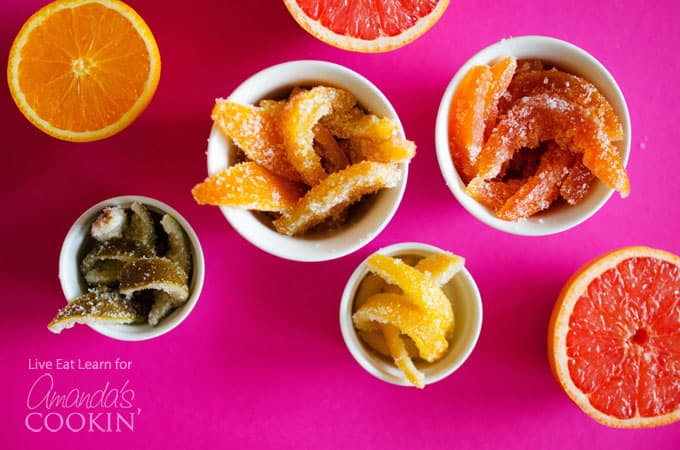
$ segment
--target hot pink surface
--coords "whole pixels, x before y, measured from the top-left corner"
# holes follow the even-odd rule
[[[680,65],[677,56],[679,8],[675,1],[527,1],[454,0],[440,21],[415,43],[386,54],[370,55],[350,53],[327,46],[301,30],[278,0],[223,1],[203,0],[194,2],[129,0],[154,31],[163,58],[160,86],[149,108],[125,131],[102,142],[83,144],[60,142],[37,131],[17,110],[6,87],[0,89],[4,163],[2,179],[2,276],[0,449],[179,448],[617,448],[678,448],[680,424],[645,430],[613,430],[593,422],[572,403],[553,380],[546,357],[546,330],[552,306],[563,283],[584,263],[608,250],[639,243],[679,253],[680,90],[677,81]],[[354,254],[326,263],[296,263],[270,256],[248,244],[231,228],[217,208],[195,205],[189,189],[206,176],[205,150],[214,98],[228,95],[242,80],[271,64],[298,59],[320,59],[343,64],[372,80],[392,102],[419,152],[412,163],[405,197],[394,219],[376,240]],[[616,78],[629,104],[633,137],[628,169],[633,193],[625,201],[615,195],[593,218],[572,230],[543,238],[524,238],[492,230],[466,213],[446,188],[435,158],[434,122],[441,95],[457,68],[474,53],[499,39],[528,34],[548,35],[572,42],[596,56]],[[191,222],[202,242],[206,264],[206,284],[195,310],[180,327],[160,338],[138,343],[118,342],[81,325],[56,337],[45,326],[64,301],[56,272],[61,242],[74,220],[93,203],[122,194],[146,195],[171,204]],[[422,391],[385,384],[365,372],[345,348],[338,326],[338,303],[347,278],[365,257],[383,246],[402,241],[423,241],[464,255],[482,293],[484,321],[477,348],[458,372]],[[42,374],[50,372],[57,392],[111,390],[124,384],[135,393],[130,409],[118,404],[117,412],[136,412],[134,431],[108,432],[30,432],[25,425],[30,387]],[[1,55],[6,55],[22,23],[45,1],[5,1],[0,8]],[[58,360],[131,360],[130,370],[50,370],[29,368],[29,362]]]

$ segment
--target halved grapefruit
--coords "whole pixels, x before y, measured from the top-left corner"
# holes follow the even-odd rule
[[[411,42],[430,29],[442,15],[449,4],[449,0],[356,0],[352,1],[340,0],[283,0],[286,6],[296,21],[308,32],[325,43],[342,49],[366,53],[386,52],[403,46]]]
[[[640,246],[620,249],[601,256],[583,267],[566,283],[553,310],[548,333],[548,355],[553,374],[570,398],[585,412],[594,419],[608,426],[628,428],[652,427],[671,423],[680,420],[680,257],[664,251]]]

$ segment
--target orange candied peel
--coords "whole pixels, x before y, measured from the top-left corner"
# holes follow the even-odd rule
[[[484,115],[486,111],[486,98],[491,87],[493,76],[488,66],[475,66],[465,75],[454,95],[449,116],[449,138],[452,158],[455,166],[465,183],[469,182],[475,175],[478,155],[483,144],[484,132]]]
[[[250,105],[244,105],[228,100],[218,99],[212,111],[212,118],[217,127],[228,137],[232,139],[245,154],[247,158],[259,164],[277,174],[294,181],[301,181],[301,177],[288,160],[278,123],[277,115],[283,105],[274,106],[280,102],[266,103],[267,107],[257,107]]]
[[[289,180],[274,173],[254,162],[248,161],[230,167],[210,177],[192,189],[192,194],[197,203],[222,206],[229,206],[262,211],[273,211],[278,212],[291,210],[306,191],[305,185]]]
[[[393,165],[369,161],[364,161],[350,166],[342,170],[329,175],[323,180],[309,190],[297,203],[293,209],[284,212],[282,216],[273,222],[277,231],[282,234],[293,235],[303,232],[314,226],[323,222],[367,194],[375,192],[381,189],[396,186],[401,178],[401,172],[399,168]]]
[[[355,310],[352,319],[360,335],[369,346],[382,354],[389,354],[397,366],[414,386],[421,388],[425,385],[424,376],[413,363],[411,357],[419,357],[429,362],[440,359],[448,348],[454,322],[451,303],[440,287],[448,282],[464,266],[464,259],[448,252],[444,252],[431,255],[418,261],[413,267],[400,258],[394,258],[380,254],[375,254],[368,258],[367,263],[370,272],[363,280],[355,297]]]
[[[308,90],[301,90],[290,97],[281,114],[280,125],[286,152],[289,161],[308,185],[313,186],[328,176],[322,166],[320,157],[315,153],[313,145],[314,137],[314,127],[321,118],[336,111],[345,111],[351,109],[356,103],[355,97],[345,90],[323,86],[318,86]]]
[[[619,154],[611,142],[602,132],[602,123],[586,112],[584,108],[560,97],[548,94],[539,94],[534,96],[522,98],[497,124],[483,148],[479,158],[478,175],[484,179],[492,179],[500,173],[503,165],[511,159],[515,151],[523,147],[536,148],[541,141],[552,140],[574,152],[583,153],[583,162],[598,178],[611,188],[620,192],[623,198],[629,194],[629,181]]]
[[[453,162],[471,197],[494,212],[497,217],[506,220],[519,220],[546,209],[561,196],[568,204],[575,204],[585,197],[596,178],[625,197],[631,192],[622,157],[614,144],[624,138],[623,125],[612,106],[593,84],[578,76],[547,66],[541,60],[520,60],[507,57],[490,67],[485,65],[474,67],[463,77],[451,104],[449,138]],[[475,151],[482,122],[485,130],[479,152]],[[479,112],[483,100],[486,104],[483,114]]]
[[[297,235],[321,223],[329,230],[346,223],[352,212],[350,206],[366,195],[398,185],[404,165],[415,155],[415,144],[405,138],[397,120],[379,117],[365,112],[351,93],[339,88],[319,86],[310,88],[294,87],[287,99],[262,99],[257,106],[240,104],[229,100],[218,99],[211,115],[216,125],[242,153],[233,158],[241,163],[209,178],[193,189],[197,203],[236,207],[271,212],[272,227],[279,233]]]

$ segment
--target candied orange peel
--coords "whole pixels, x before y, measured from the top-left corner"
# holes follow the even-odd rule
[[[507,57],[490,67],[485,65],[474,67],[464,76],[452,100],[449,124],[449,139],[453,162],[470,195],[501,219],[513,221],[523,219],[548,208],[560,198],[573,205],[583,199],[596,178],[625,198],[631,190],[622,158],[615,144],[624,138],[623,124],[611,105],[593,84],[575,75],[553,68],[547,68],[543,62],[535,60],[517,61],[512,57]],[[480,130],[486,130],[480,139]]]
[[[357,99],[347,91],[336,87],[317,86],[308,89],[299,87],[294,88],[287,99],[262,99],[257,106],[245,105],[229,100],[218,99],[212,112],[215,125],[243,154],[235,156],[238,163],[208,178],[194,187],[192,193],[197,203],[242,208],[270,213],[273,227],[282,234],[297,235],[321,224],[329,229],[345,223],[352,214],[350,207],[365,196],[397,185],[402,175],[402,168],[415,154],[415,144],[404,137],[398,121],[366,113],[357,103]]]
[[[395,258],[377,253],[368,258],[367,265],[371,272],[363,280],[355,297],[355,311],[352,318],[355,327],[366,344],[381,354],[392,357],[398,368],[403,371],[409,382],[420,389],[426,384],[424,376],[412,361],[412,357],[421,358],[427,362],[433,362],[441,358],[447,351],[454,327],[454,316],[451,302],[441,289],[464,266],[464,258],[445,252],[441,252],[422,258],[413,267],[400,258]]]

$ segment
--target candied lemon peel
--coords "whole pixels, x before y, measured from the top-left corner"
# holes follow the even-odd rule
[[[357,100],[349,91],[335,87],[317,86],[308,89],[299,87],[294,88],[287,99],[262,99],[257,106],[239,104],[229,100],[218,99],[212,113],[217,128],[234,143],[243,156],[239,162],[208,178],[194,187],[192,193],[197,203],[246,209],[270,213],[273,228],[281,234],[296,236],[318,226],[331,229],[348,221],[351,216],[350,207],[368,195],[397,186],[403,175],[403,166],[415,156],[416,145],[404,137],[398,121],[367,113],[357,104]]]
[[[534,60],[518,61],[510,55],[492,66],[482,65],[473,67],[465,74],[453,96],[449,117],[449,140],[452,160],[471,197],[494,212],[498,218],[510,221],[520,220],[547,209],[560,198],[574,205],[585,197],[596,178],[625,198],[630,193],[630,185],[622,157],[615,144],[624,138],[623,124],[612,106],[593,84],[575,75],[553,68],[546,68],[542,61]]]
[[[391,357],[413,386],[420,388],[425,386],[425,377],[413,363],[412,358],[417,357],[431,363],[441,358],[447,351],[454,327],[454,316],[451,302],[440,287],[450,281],[464,266],[464,258],[447,252],[433,254],[419,260],[413,267],[400,258],[394,258],[378,253],[370,256],[366,263],[370,273],[362,280],[354,299],[353,323],[363,341],[379,353]]]

